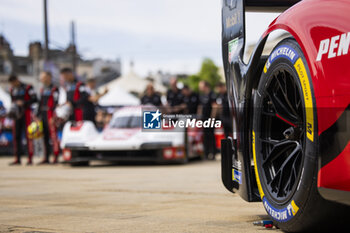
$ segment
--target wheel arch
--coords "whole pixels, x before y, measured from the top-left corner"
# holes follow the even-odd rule
[[[250,147],[249,145],[250,153],[250,159],[253,160],[252,142],[253,110],[254,106],[253,99],[254,93],[257,88],[260,81],[264,66],[270,54],[277,45],[286,38],[293,38],[299,45],[306,59],[311,75],[312,86],[315,87],[315,68],[315,64],[311,62],[316,52],[312,53],[310,51],[310,47],[316,47],[311,37],[308,36],[306,32],[307,31],[306,26],[292,27],[287,19],[292,16],[297,18],[299,14],[298,5],[296,5],[282,14],[273,21],[262,35],[253,52],[249,60],[252,61],[259,60],[256,66],[252,65],[250,69],[247,82],[246,97],[249,100],[247,104],[248,104],[249,127]],[[283,31],[285,35],[277,39],[271,39],[271,36],[279,31]],[[253,187],[257,187],[257,181],[254,175],[252,178]],[[267,55],[267,44],[271,49]],[[292,10],[292,13],[289,11]]]
[[[318,110],[323,107],[331,107],[335,106],[339,109],[345,109],[349,103],[350,95],[348,91],[350,87],[350,69],[347,69],[350,59],[350,55],[328,59],[325,54],[323,61],[316,61],[319,46],[321,41],[350,31],[349,20],[350,2],[338,1],[326,1],[304,0],[285,11],[271,23],[257,44],[248,63],[243,63],[242,56],[244,50],[245,38],[244,1],[236,1],[237,5],[234,7],[225,1],[222,10],[222,47],[224,68],[232,110],[235,115],[236,132],[248,132],[237,134],[236,153],[237,159],[242,161],[244,165],[242,169],[243,175],[243,185],[238,185],[238,192],[243,199],[250,201],[254,199],[253,194],[254,182],[249,157],[251,153],[251,139],[252,135],[248,133],[251,128],[249,120],[251,120],[252,96],[259,81],[263,63],[267,61],[263,54],[267,39],[274,31],[283,30],[287,32],[294,38],[301,48],[310,71],[310,82],[313,86],[318,120],[316,125],[319,135],[334,124],[338,118],[337,112],[332,113],[332,117],[327,111],[320,115]],[[224,173],[231,174],[231,170],[225,168]],[[234,49],[231,55],[229,49]]]
[[[350,70],[346,68],[350,61],[350,56],[338,56],[330,58],[325,54],[321,60],[317,59],[318,54],[321,41],[350,32],[350,26],[345,23],[350,20],[350,16],[346,12],[350,11],[350,2],[345,3],[321,1],[313,4],[314,0],[310,0],[301,2],[283,13],[272,22],[262,36],[260,42],[256,47],[262,46],[265,47],[265,39],[277,30],[283,30],[289,33],[296,41],[300,47],[306,60],[311,75],[310,79],[313,89],[315,100],[316,116],[318,120],[316,126],[318,135],[321,135],[339,121],[340,113],[349,111],[349,104],[350,96],[348,92],[350,85],[350,80],[345,78],[350,76]],[[337,177],[330,181],[326,179],[330,174],[334,174],[334,169],[327,170],[323,169],[330,161],[320,152],[319,157],[318,189],[330,187],[336,190],[341,190],[347,187],[344,182],[337,186],[333,185],[334,180],[339,180]],[[249,77],[251,85],[247,87],[247,95],[253,96],[257,83],[260,81],[261,68],[258,67],[256,74]],[[340,153],[331,158],[334,160],[339,160],[341,154],[345,154],[345,148],[339,148]],[[252,55],[264,60],[262,53],[256,53]],[[330,195],[325,195],[320,192],[323,197],[327,199],[332,199]],[[348,169],[343,161],[342,170]],[[259,44],[264,41],[263,45]],[[252,120],[252,113],[250,117]],[[322,137],[320,143],[322,144]]]

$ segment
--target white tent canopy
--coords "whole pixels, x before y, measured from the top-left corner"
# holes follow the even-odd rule
[[[0,99],[3,103],[4,106],[7,110],[10,109],[11,105],[11,98],[9,94],[0,86]]]
[[[149,80],[143,79],[136,74],[135,72],[131,71],[129,73],[118,78],[117,79],[110,82],[101,87],[102,91],[105,86],[109,89],[113,89],[114,87],[118,87],[130,93],[137,93],[141,95],[141,97],[144,92],[146,87],[150,82]],[[160,92],[166,92],[166,88],[161,84],[157,82],[152,83],[154,84],[155,91]]]
[[[117,86],[110,86],[112,87],[108,87],[108,93],[99,99],[99,102],[98,102],[100,106],[121,106],[138,105],[140,104],[140,100],[131,94],[130,94],[124,90]]]

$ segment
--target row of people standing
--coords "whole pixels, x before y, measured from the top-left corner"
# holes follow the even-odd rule
[[[60,88],[52,83],[52,76],[50,72],[43,71],[40,75],[40,80],[42,86],[39,99],[32,86],[22,83],[16,75],[10,75],[8,80],[10,85],[10,92],[12,105],[9,116],[14,119],[13,136],[14,154],[15,160],[9,165],[17,165],[21,164],[21,155],[24,151],[22,136],[24,134],[26,138],[27,146],[28,160],[27,164],[31,166],[34,152],[34,147],[33,142],[30,138],[27,129],[35,117],[39,117],[43,124],[44,148],[44,158],[39,164],[46,164],[50,163],[49,157],[52,150],[54,157],[53,163],[58,163],[59,147],[59,142],[57,136],[57,126],[55,120],[55,110],[58,106]],[[85,120],[95,121],[95,105],[101,95],[93,93],[95,84],[95,79],[89,79],[86,84],[77,80],[71,68],[63,68],[60,72],[61,77],[64,81],[64,89],[66,93],[66,101],[64,104],[69,105],[72,110],[68,120],[78,121]],[[36,116],[34,116],[31,107],[35,103],[39,104]]]
[[[231,136],[233,132],[232,125],[232,117],[230,111],[225,83],[218,83],[216,86],[216,94],[213,90],[208,82],[204,81],[199,82],[199,95],[186,85],[185,85],[179,90],[176,79],[171,79],[169,89],[166,96],[166,103],[165,105],[167,113],[180,113],[194,115],[199,119],[204,120],[217,117],[222,121],[225,137]],[[215,159],[216,149],[215,143],[214,128],[204,128],[204,136],[203,140],[205,156],[209,159]],[[150,104],[156,106],[162,106],[161,96],[155,91],[153,85],[149,84],[146,89],[145,94],[141,99],[141,103],[144,105]]]

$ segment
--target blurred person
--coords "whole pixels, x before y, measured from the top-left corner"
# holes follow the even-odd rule
[[[83,119],[85,120],[92,121],[96,126],[96,106],[98,103],[99,99],[103,96],[108,93],[108,89],[106,88],[102,94],[98,93],[96,89],[96,78],[94,77],[89,77],[87,80],[86,87],[86,91],[89,96],[86,102],[83,106]]]
[[[216,89],[216,90],[218,94],[216,101],[218,107],[221,111],[220,112],[220,118],[222,122],[224,130],[225,136],[226,138],[230,136],[232,136],[233,131],[232,120],[232,116],[230,110],[227,92],[226,85],[221,82],[217,84]]]
[[[61,69],[60,74],[65,83],[65,86],[67,98],[67,103],[68,103],[72,106],[73,110],[73,114],[71,115],[69,120],[78,122],[84,120],[84,105],[88,104],[88,100],[89,96],[88,92],[86,91],[86,87],[84,83],[79,81],[77,81],[76,77],[75,77],[71,68],[66,67],[66,68]]]
[[[194,115],[198,113],[199,98],[198,94],[194,92],[190,89],[188,85],[184,85],[183,89],[182,87],[183,102],[184,102],[182,106],[183,106],[184,111],[186,114],[190,114]]]
[[[8,146],[10,146],[10,139],[9,135],[12,131],[13,125],[13,120],[7,117],[7,111],[3,104],[3,103],[0,99],[0,143],[1,153],[2,152],[4,152],[4,149],[7,152],[9,150]],[[1,148],[1,147],[6,147],[4,148]]]
[[[104,110],[100,109],[99,109],[96,114],[96,126],[98,130],[98,131],[102,131],[105,125],[104,124],[104,120],[105,114],[106,114]]]
[[[104,124],[105,126],[109,124],[112,118],[115,111],[115,109],[111,107],[109,108],[107,108],[106,113],[104,117]]]
[[[4,106],[2,101],[0,99],[0,135],[4,127],[5,123],[4,124],[7,115],[6,110]]]
[[[160,95],[159,95],[155,92],[154,87],[152,83],[149,83],[146,88],[145,93],[145,94],[141,99],[141,104],[144,105],[148,105],[161,106],[162,104]]]
[[[96,104],[97,104],[98,100],[109,92],[108,88],[106,87],[102,93],[100,93],[97,91],[96,84],[96,78],[94,77],[89,77],[87,80],[87,86],[86,84],[87,90],[87,92],[90,94],[89,99],[92,102]]]
[[[5,118],[7,114],[6,111],[6,110],[2,101],[0,99],[0,118]]]
[[[33,142],[29,137],[27,128],[31,123],[32,119],[31,112],[31,105],[37,101],[37,97],[32,86],[31,85],[27,85],[21,82],[16,75],[9,75],[8,81],[11,87],[10,92],[12,103],[11,109],[9,113],[10,117],[14,119],[13,134],[14,155],[15,159],[10,165],[19,165],[21,164],[22,144],[22,135],[25,134],[27,143],[28,160],[27,165],[32,165],[32,159],[34,151],[34,147]]]
[[[183,96],[181,92],[182,91],[178,89],[177,84],[177,80],[176,78],[172,78],[170,81],[170,88],[167,93],[167,101],[168,105],[171,109],[170,108],[170,112],[175,113],[180,113],[181,111],[181,106],[183,103]]]
[[[52,82],[52,75],[49,71],[45,71],[40,73],[40,81],[43,85],[40,94],[39,109],[38,113],[43,123],[44,144],[45,152],[45,156],[43,160],[39,164],[50,164],[50,158],[49,160],[51,150],[55,154],[53,163],[55,164],[58,162],[59,150],[59,141],[57,137],[57,131],[54,120],[55,116],[55,110],[57,106],[59,97],[59,90]],[[52,145],[52,150],[50,144],[50,138]]]
[[[0,147],[4,146],[5,147],[10,146],[10,139],[8,133],[10,133],[12,132],[13,124],[13,119],[9,118],[7,115],[7,111],[1,100],[0,101]]]
[[[2,101],[0,99],[0,132],[1,134],[1,130],[12,130],[13,126],[13,119],[9,118],[8,115],[7,111]]]
[[[208,119],[213,117],[213,106],[215,106],[216,98],[215,94],[214,93],[211,88],[210,84],[206,81],[200,81],[199,85],[199,89],[201,93],[200,98],[200,107],[198,111],[198,115],[202,117],[200,118],[204,121]],[[214,128],[203,128],[203,132],[204,134],[203,136],[204,152],[207,159],[215,160],[216,148],[214,130]]]

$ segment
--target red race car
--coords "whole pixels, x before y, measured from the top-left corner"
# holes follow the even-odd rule
[[[332,0],[223,0],[222,13],[222,48],[224,67],[230,104],[234,118],[234,137],[222,140],[222,181],[229,191],[238,193],[247,202],[262,201],[267,212],[277,226],[283,230],[292,232],[307,231],[327,231],[335,228],[346,229],[350,218],[350,117],[349,113],[350,93],[350,56],[349,52],[350,40],[350,1]],[[247,64],[243,60],[245,41],[245,11],[256,11],[283,12],[271,23],[257,44]],[[287,37],[278,41],[269,56],[262,55],[269,35],[277,30],[286,32]]]

